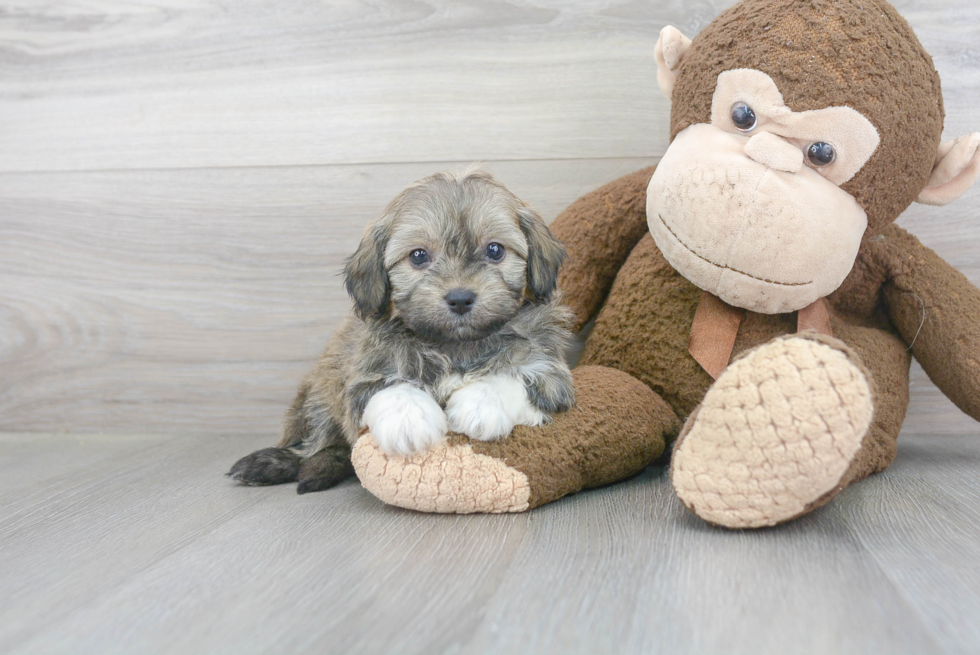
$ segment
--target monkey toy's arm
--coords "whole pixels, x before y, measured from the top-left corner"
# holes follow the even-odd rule
[[[967,278],[911,235],[892,225],[883,236],[889,241],[889,265],[892,277],[883,289],[889,315],[902,337],[911,347],[915,356],[932,381],[962,410],[976,420],[980,420],[980,289],[971,284]]]
[[[618,271],[635,245],[647,231],[646,212],[646,189],[656,167],[649,167],[622,177],[580,198],[555,219],[550,226],[552,233],[565,244],[569,255],[560,273],[558,286],[563,292],[563,302],[575,313],[574,330],[577,331],[596,314],[612,285]]]

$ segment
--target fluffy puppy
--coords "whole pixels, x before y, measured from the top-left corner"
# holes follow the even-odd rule
[[[354,310],[331,339],[314,371],[304,379],[286,418],[283,434],[276,447],[263,449],[239,460],[227,475],[246,484],[261,485],[298,481],[299,494],[325,489],[354,474],[349,452],[363,428],[369,428],[383,451],[406,456],[441,442],[449,430],[480,440],[504,439],[516,425],[540,425],[553,413],[568,410],[574,402],[571,374],[562,356],[571,338],[569,313],[556,302],[555,284],[565,251],[535,212],[486,173],[469,171],[461,175],[442,173],[423,179],[401,192],[370,227],[345,267],[345,285],[354,302]]]

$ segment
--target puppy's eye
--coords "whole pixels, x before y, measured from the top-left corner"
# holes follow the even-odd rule
[[[747,105],[743,103],[738,103],[732,109],[731,119],[733,123],[738,130],[746,132],[751,131],[757,125],[757,118],[755,112]]]
[[[836,157],[835,149],[830,144],[819,142],[810,145],[807,149],[807,157],[811,165],[818,168],[829,165],[835,161]]]
[[[505,250],[501,244],[494,242],[486,246],[486,257],[492,261],[499,262],[504,258]]]
[[[420,268],[429,262],[429,256],[426,250],[422,249],[415,249],[410,253],[409,258],[410,263],[415,267]]]

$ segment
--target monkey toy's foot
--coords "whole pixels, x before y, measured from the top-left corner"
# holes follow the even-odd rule
[[[673,487],[684,505],[707,522],[730,528],[752,528],[774,525],[795,518],[827,502],[853,479],[853,462],[871,428],[874,411],[874,393],[868,374],[853,352],[838,340],[817,335],[797,335],[778,338],[739,357],[721,374],[684,427],[673,452],[671,475]]]
[[[663,452],[667,438],[676,434],[680,424],[674,413],[660,397],[635,378],[611,368],[590,366],[574,369],[576,407],[553,417],[551,424],[537,427],[518,426],[508,438],[492,442],[472,441],[461,435],[452,435],[445,445],[408,457],[385,455],[370,434],[363,435],[353,447],[352,458],[356,473],[365,488],[384,502],[419,511],[447,513],[521,512],[583,489],[611,483],[636,474]]]

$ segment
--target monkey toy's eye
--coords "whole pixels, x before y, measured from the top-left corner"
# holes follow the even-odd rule
[[[750,131],[756,126],[757,120],[755,112],[747,105],[743,103],[738,103],[732,109],[732,121],[736,128],[746,132]]]
[[[410,253],[409,258],[410,263],[416,268],[420,268],[429,262],[429,256],[426,250],[422,249],[415,249]]]
[[[498,262],[502,260],[505,254],[505,249],[500,243],[492,242],[486,248],[486,255],[488,259],[494,262]]]
[[[810,163],[815,167],[823,167],[833,163],[836,157],[836,153],[833,147],[829,144],[822,142],[811,144],[807,149],[807,157]]]

